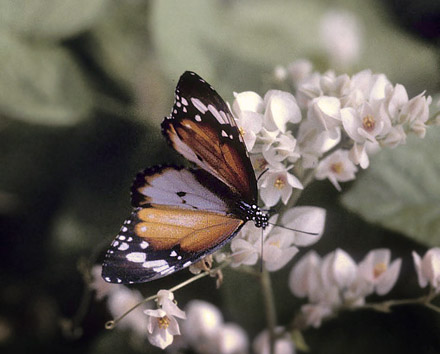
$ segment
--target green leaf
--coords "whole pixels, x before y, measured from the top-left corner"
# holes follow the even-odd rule
[[[0,26],[21,34],[34,37],[43,38],[60,39],[72,36],[89,28],[95,22],[97,18],[105,14],[105,10],[110,0],[34,0],[30,1],[24,0],[0,0]]]
[[[342,201],[345,206],[371,222],[380,224],[388,228],[402,233],[422,243],[432,246],[440,244],[440,128],[433,127],[428,130],[425,139],[420,139],[414,136],[410,136],[406,145],[397,148],[393,150],[383,150],[371,159],[371,166],[359,178],[352,189],[342,197]]]
[[[0,32],[0,113],[11,118],[19,119],[28,122],[42,124],[62,126],[74,125],[88,116],[92,108],[92,95],[82,74],[76,63],[70,55],[64,48],[36,42],[29,42],[15,37],[6,32]]]
[[[328,7],[328,1],[253,1],[219,2],[199,0],[188,0],[184,2],[175,0],[153,2],[151,22],[153,38],[162,67],[171,78],[176,79],[185,70],[195,70],[220,91],[231,92],[238,89],[263,89],[260,79],[264,73],[271,73],[276,65],[281,64],[285,65],[299,58],[321,58],[324,52],[319,33],[319,25],[323,15],[329,10],[337,7],[354,12],[363,28],[363,41],[361,59],[356,65],[357,70],[368,68],[378,72],[385,72],[392,81],[411,84],[414,92],[436,88],[438,69],[436,50],[398,30],[386,15],[386,9],[373,2],[358,0],[339,0],[332,2],[332,7]],[[255,86],[255,76],[259,79],[260,86]],[[228,81],[235,84],[234,88],[226,85]]]

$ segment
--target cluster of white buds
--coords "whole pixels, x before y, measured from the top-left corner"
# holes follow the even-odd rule
[[[401,259],[396,259],[391,262],[391,252],[387,249],[379,249],[370,251],[362,261],[357,264],[346,251],[338,249],[322,258],[313,250],[308,253],[297,262],[290,273],[289,286],[293,294],[299,297],[307,297],[309,302],[301,308],[306,324],[310,326],[319,327],[323,319],[333,314],[342,306],[349,307],[361,306],[365,304],[365,298],[370,294],[386,295],[396,283],[401,268]]]
[[[362,168],[367,168],[369,164],[369,155],[383,147],[395,147],[406,142],[407,134],[414,133],[420,137],[424,137],[429,116],[429,109],[432,99],[422,93],[410,99],[404,86],[399,84],[393,85],[384,74],[374,74],[368,69],[351,76],[346,74],[336,75],[332,70],[325,73],[312,72],[312,64],[304,60],[300,60],[289,65],[285,70],[286,75],[279,75],[283,68],[277,68],[278,74],[287,85],[295,88],[292,93],[278,90],[269,90],[263,98],[254,92],[236,93],[232,108],[258,175],[267,170],[259,181],[260,196],[267,207],[275,206],[280,200],[286,204],[292,193],[293,188],[303,189],[302,171],[309,169],[314,171],[314,177],[318,179],[328,179],[340,190],[339,182],[354,180],[358,165]]]

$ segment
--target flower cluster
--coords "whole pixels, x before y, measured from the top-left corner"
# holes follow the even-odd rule
[[[157,295],[157,309],[152,309],[143,303],[143,298],[141,294],[138,290],[132,289],[120,284],[110,284],[104,281],[101,276],[102,267],[97,265],[92,268],[92,281],[88,286],[96,292],[96,297],[99,301],[107,297],[107,307],[114,318],[117,318],[125,313],[125,311],[135,308],[129,315],[123,318],[118,324],[118,328],[127,330],[134,334],[139,338],[147,337],[151,344],[164,349],[172,343],[175,335],[180,335],[179,325],[176,318],[185,319],[186,317],[184,312],[178,308],[174,301],[174,297],[173,293],[167,290],[160,290]]]
[[[361,306],[365,304],[365,298],[370,294],[384,295],[388,293],[397,281],[401,265],[401,259],[396,259],[391,262],[391,252],[387,249],[379,249],[370,251],[361,262],[357,264],[346,251],[338,249],[322,258],[314,250],[308,253],[297,262],[290,273],[289,286],[293,294],[299,297],[307,297],[309,302],[301,308],[306,325],[319,327],[323,318],[327,317],[343,306],[348,307]]]
[[[295,88],[293,93],[277,90],[269,90],[263,98],[254,92],[236,93],[232,109],[258,174],[266,171],[259,180],[260,195],[266,206],[271,207],[282,201],[285,205],[292,194],[293,188],[302,189],[304,185],[304,170],[314,171],[314,177],[318,179],[328,179],[340,190],[339,182],[354,180],[358,165],[362,168],[367,168],[369,164],[369,155],[383,147],[395,147],[406,142],[407,133],[415,133],[420,137],[424,137],[429,116],[429,109],[432,99],[422,93],[410,99],[404,86],[399,84],[393,85],[384,74],[374,74],[368,69],[350,76],[346,74],[336,75],[332,70],[325,73],[313,72],[311,63],[301,60],[291,64],[286,68],[277,68],[278,77],[285,83]],[[283,69],[285,74],[279,75]]]
[[[222,314],[218,308],[212,304],[201,300],[192,300],[186,305],[185,310],[188,319],[182,324],[182,340],[179,344],[180,347],[189,347],[197,353],[210,354],[208,353],[231,354],[248,353],[249,341],[247,334],[241,327],[234,323],[225,323]]]

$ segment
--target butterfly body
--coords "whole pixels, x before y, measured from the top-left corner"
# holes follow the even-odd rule
[[[132,214],[125,222],[106,254],[103,264],[102,276],[107,282],[120,283],[136,283],[149,281],[171,274],[192,264],[217,250],[233,238],[247,221],[253,221],[257,227],[265,228],[268,223],[268,215],[261,211],[257,204],[258,198],[256,178],[242,138],[228,106],[212,87],[196,74],[191,72],[185,72],[180,79],[175,92],[175,102],[170,116],[166,117],[162,125],[162,131],[171,146],[187,159],[195,164],[198,168],[187,168],[168,165],[148,168],[137,176],[133,184],[131,201],[134,208]]]

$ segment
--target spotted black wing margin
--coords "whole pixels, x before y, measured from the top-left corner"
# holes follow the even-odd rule
[[[191,170],[172,166],[162,166],[148,169],[137,176],[132,188],[132,203],[134,207],[133,213],[125,222],[106,254],[103,264],[102,276],[107,282],[120,283],[138,283],[153,280],[167,275],[186,267],[218,249],[235,236],[244,223],[234,212],[233,199],[228,199],[228,188],[215,178],[202,170],[195,169]]]
[[[186,71],[181,77],[175,91],[175,103],[170,116],[165,118],[162,124],[163,132],[171,146],[187,159],[214,176],[228,186],[232,192],[237,195],[237,199],[241,199],[249,204],[255,204],[257,200],[257,185],[254,173],[243,139],[237,127],[232,114],[226,103],[211,86],[195,73]]]
[[[232,238],[233,238],[243,225],[243,221],[222,215],[194,210],[182,210],[167,206],[148,206],[144,208],[137,208],[125,222],[120,231],[108,250],[103,263],[102,274],[105,281],[115,283],[142,283],[163,277],[187,267],[220,248]]]

